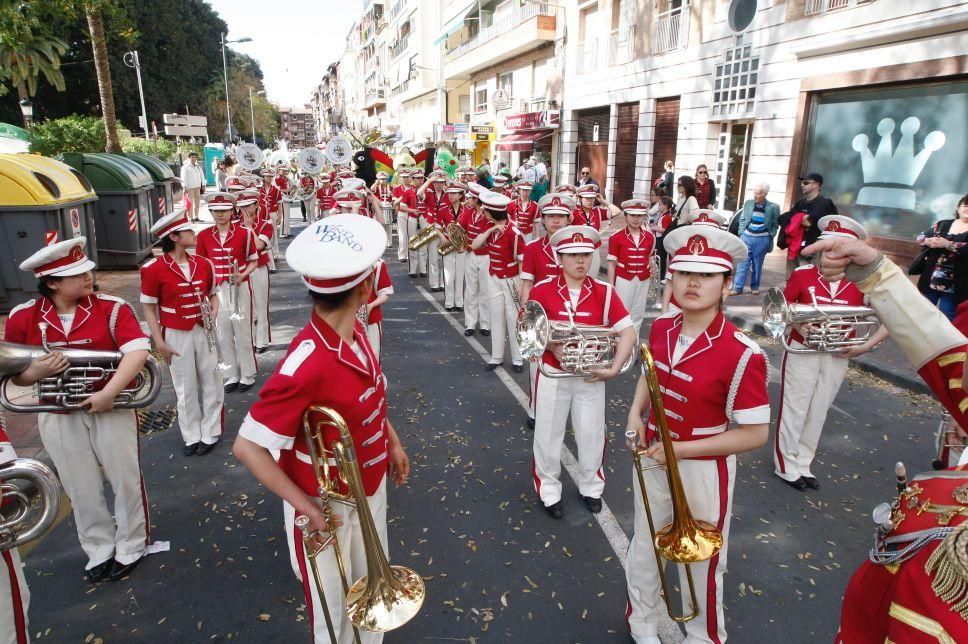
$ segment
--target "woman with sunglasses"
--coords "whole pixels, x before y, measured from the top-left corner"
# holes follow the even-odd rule
[[[697,167],[695,176],[696,188],[696,195],[697,202],[700,208],[713,208],[716,201],[716,187],[713,181],[709,176],[708,170],[706,164],[701,164]]]

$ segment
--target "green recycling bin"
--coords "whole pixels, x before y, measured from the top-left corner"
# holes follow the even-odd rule
[[[151,248],[156,241],[150,232],[152,218],[149,200],[154,184],[151,174],[141,165],[123,155],[103,153],[65,153],[60,156],[64,162],[78,170],[87,177],[98,196],[95,223],[99,267],[103,269],[134,269],[151,254]]]
[[[7,313],[14,307],[29,300],[37,295],[37,281],[32,274],[20,270],[19,265],[37,250],[50,243],[85,236],[88,240],[88,255],[97,262],[94,233],[95,204],[97,197],[87,179],[73,168],[51,158],[25,153],[12,154],[0,154],[0,254],[0,312]]]
[[[178,180],[169,165],[154,156],[140,153],[124,153],[124,156],[134,161],[143,167],[151,174],[154,185],[149,197],[149,201],[153,223],[172,211],[174,207],[174,185]]]

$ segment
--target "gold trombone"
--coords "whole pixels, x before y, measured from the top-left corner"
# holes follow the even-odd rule
[[[662,400],[655,363],[647,344],[643,342],[640,347],[643,374],[647,382],[655,423],[663,445],[666,465],[642,466],[643,451],[636,446],[633,450],[633,458],[650,533],[653,538],[654,550],[664,599],[669,616],[675,621],[681,623],[695,618],[699,612],[695,586],[689,564],[705,561],[716,555],[723,546],[723,534],[711,523],[695,519],[691,513],[683,487]],[[643,471],[666,467],[670,496],[673,508],[672,521],[656,531],[652,516]],[[665,575],[664,566],[667,561],[684,565],[691,604],[688,614],[676,615],[673,610],[670,590]],[[630,441],[637,442],[638,438],[634,431],[625,435]]]
[[[371,632],[383,632],[395,629],[405,624],[419,612],[426,594],[424,582],[418,573],[407,567],[389,564],[368,506],[352,437],[345,421],[339,413],[325,406],[313,405],[303,414],[303,426],[310,458],[319,487],[318,492],[329,528],[325,534],[310,529],[308,517],[301,515],[295,518],[295,525],[301,530],[305,548],[331,640],[338,641],[319,575],[316,559],[329,544],[333,546],[345,594],[346,613],[353,624],[356,643],[360,642],[358,629]],[[367,564],[367,574],[349,587],[338,539],[332,519],[334,501],[357,509]],[[323,435],[324,427],[336,429],[340,436],[327,447]],[[336,461],[337,473],[331,475],[329,461],[330,456]],[[346,487],[347,493],[339,492],[340,483]]]

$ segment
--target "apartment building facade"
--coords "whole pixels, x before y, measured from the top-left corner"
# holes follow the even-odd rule
[[[397,133],[397,143],[402,146],[421,146],[438,140],[442,118],[443,90],[439,81],[439,62],[433,40],[440,23],[440,0],[391,0],[387,17],[389,74],[387,80],[388,105],[390,117],[386,125],[390,131]]]
[[[289,148],[294,149],[316,145],[316,125],[312,104],[307,104],[297,108],[279,107],[280,123],[280,138],[286,141]]]

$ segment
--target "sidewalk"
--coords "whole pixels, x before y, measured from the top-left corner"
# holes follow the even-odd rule
[[[762,322],[761,306],[767,290],[772,287],[784,288],[785,282],[785,251],[775,251],[767,256],[760,285],[761,293],[756,296],[747,293],[741,296],[730,296],[727,301],[726,316],[736,326],[748,332],[763,336],[768,336]],[[870,373],[895,385],[907,389],[930,394],[930,391],[892,339],[888,338],[878,349],[850,360],[851,366]]]

